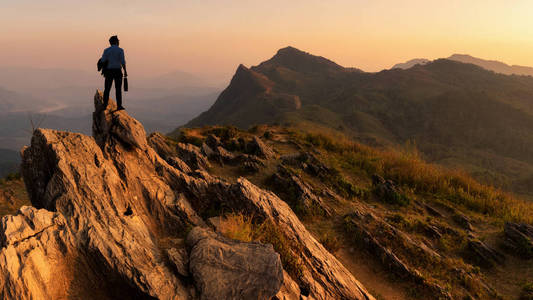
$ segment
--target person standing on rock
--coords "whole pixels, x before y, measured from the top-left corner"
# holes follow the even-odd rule
[[[117,110],[124,110],[122,103],[122,84],[123,76],[127,78],[127,73],[125,59],[124,50],[119,47],[119,38],[115,35],[110,38],[109,42],[111,46],[105,49],[100,62],[104,65],[103,72],[105,78],[104,95],[104,107],[107,108],[111,87],[114,80],[115,85],[117,106]],[[122,67],[124,70],[124,76],[122,73]]]

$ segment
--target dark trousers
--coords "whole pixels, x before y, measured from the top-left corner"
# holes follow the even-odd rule
[[[104,97],[104,106],[107,107],[109,100],[109,96],[111,88],[113,81],[115,82],[116,100],[118,107],[122,107],[122,81],[123,75],[121,69],[110,69],[105,71],[104,76],[105,76]]]

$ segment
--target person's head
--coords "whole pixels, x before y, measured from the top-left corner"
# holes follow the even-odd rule
[[[112,45],[119,45],[119,40],[117,36],[115,34],[113,37],[112,35],[109,39],[109,43]]]

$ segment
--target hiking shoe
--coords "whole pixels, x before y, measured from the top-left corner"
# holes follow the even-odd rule
[[[117,111],[124,110],[126,109],[122,106],[119,106],[117,109]]]

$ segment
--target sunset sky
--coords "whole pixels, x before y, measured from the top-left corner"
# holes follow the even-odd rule
[[[340,0],[318,1],[311,0],[229,1],[192,0],[182,1],[100,0],[84,1],[62,0],[0,0],[0,66],[23,66],[73,68],[94,71],[96,61],[104,48],[110,35],[118,34],[128,62],[130,74],[141,73],[148,75],[180,70],[204,74],[209,73],[230,76],[240,62],[249,67],[269,58],[280,48],[291,45],[302,50],[329,58],[342,65],[357,67],[367,71],[377,71],[416,57],[431,58],[446,57],[454,53],[466,53],[486,59],[497,59],[510,64],[533,65],[533,1],[519,0],[420,1]]]

